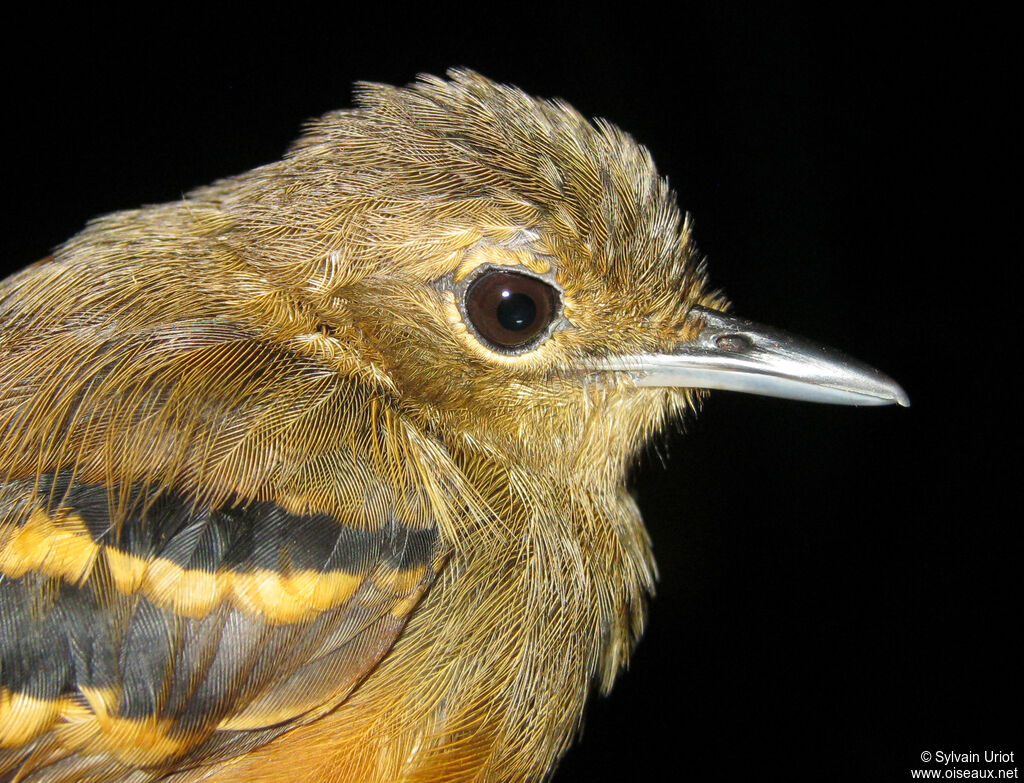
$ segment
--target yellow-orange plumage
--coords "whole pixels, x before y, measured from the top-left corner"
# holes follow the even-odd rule
[[[705,327],[701,308],[722,311],[725,299],[708,287],[673,197],[643,149],[611,125],[589,123],[564,104],[539,101],[470,72],[455,71],[448,82],[428,77],[405,89],[364,84],[356,107],[314,121],[284,160],[196,191],[181,201],[102,217],[53,255],[0,285],[0,599],[9,615],[0,680],[0,780],[202,780],[449,781],[534,779],[544,776],[573,738],[592,681],[607,691],[640,633],[655,572],[646,533],[624,479],[642,444],[695,401],[685,385],[644,385],[630,372],[603,368],[609,359],[669,354],[692,343]],[[478,323],[466,301],[504,273],[535,294],[501,291],[495,325]],[[550,314],[528,338],[506,346],[497,335],[517,335],[550,295]]]

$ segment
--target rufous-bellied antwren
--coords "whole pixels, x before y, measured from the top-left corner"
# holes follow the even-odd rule
[[[564,103],[537,100],[468,71],[453,71],[447,80],[426,77],[405,89],[363,84],[355,107],[314,121],[283,160],[197,190],[180,201],[101,217],[43,261],[0,283],[0,779],[26,781],[516,781],[542,778],[573,739],[592,681],[607,691],[641,631],[654,566],[646,533],[624,477],[638,450],[671,419],[693,409],[698,389],[719,388],[850,404],[907,403],[903,391],[885,376],[823,348],[728,315],[725,297],[711,288],[673,196],[642,147],[606,122],[590,123]]]

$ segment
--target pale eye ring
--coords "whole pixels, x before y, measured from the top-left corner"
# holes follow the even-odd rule
[[[550,334],[552,325],[560,313],[560,292],[544,280],[522,272],[507,269],[489,268],[474,278],[465,291],[463,304],[466,317],[478,337],[490,348],[500,353],[515,354],[528,350],[538,344]]]

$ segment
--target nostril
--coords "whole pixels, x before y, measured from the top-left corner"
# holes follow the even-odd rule
[[[753,347],[753,342],[747,335],[735,334],[728,334],[720,335],[715,338],[715,343],[716,347],[725,352],[739,352],[748,350]]]

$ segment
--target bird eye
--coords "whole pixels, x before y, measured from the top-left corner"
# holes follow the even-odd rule
[[[491,270],[477,277],[470,285],[465,296],[465,313],[478,335],[495,350],[505,353],[515,353],[527,348],[546,332],[557,315],[558,305],[558,291],[541,279],[518,272]]]

